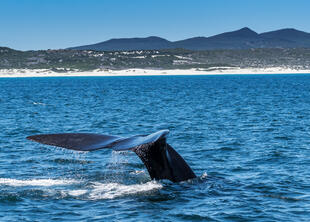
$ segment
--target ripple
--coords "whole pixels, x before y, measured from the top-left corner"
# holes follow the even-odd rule
[[[69,159],[57,158],[51,161],[56,163],[63,164],[71,164],[69,163],[83,164],[81,165],[86,164],[93,163],[93,161],[83,160],[73,159]]]
[[[4,193],[0,193],[0,204],[1,202],[4,203],[13,203],[17,202],[22,201],[22,197],[21,197],[17,194]]]

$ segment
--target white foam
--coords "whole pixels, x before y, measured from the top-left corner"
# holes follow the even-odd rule
[[[132,172],[130,172],[130,174],[137,175],[141,174],[145,174],[145,171],[143,170],[136,170]]]
[[[158,190],[162,188],[163,186],[159,182],[155,181],[150,181],[148,182],[143,184],[139,184],[127,185],[116,183],[97,183],[99,182],[94,183],[93,188],[90,192],[89,197],[89,198],[94,200],[101,199],[112,199],[123,196],[136,194],[148,192]]]
[[[88,186],[84,189],[80,189],[60,190],[56,188],[44,188],[45,195],[52,196],[60,192],[62,197],[71,196],[77,197],[79,196],[86,195],[85,197],[90,200],[107,199],[112,199],[124,196],[138,194],[155,191],[160,189],[164,186],[156,181],[150,181],[146,183],[136,184],[127,185],[118,183],[106,183],[94,182]],[[50,187],[54,186],[78,184],[82,182],[81,181],[69,179],[42,179],[22,180],[6,178],[0,178],[0,186],[5,185],[15,187],[29,186],[44,187]]]
[[[48,104],[37,102],[33,102],[34,105],[41,105],[46,106]]]
[[[201,177],[201,179],[206,179],[208,176],[207,172],[204,172]]]
[[[78,196],[86,194],[88,191],[89,190],[72,190],[67,193],[71,196]]]
[[[46,187],[60,185],[68,185],[77,183],[80,181],[69,179],[40,179],[22,180],[6,178],[0,178],[0,185],[15,186],[42,186]]]

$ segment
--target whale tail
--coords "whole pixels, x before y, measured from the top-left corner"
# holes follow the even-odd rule
[[[182,157],[168,144],[166,142],[166,137],[170,131],[167,130],[162,130],[149,135],[139,135],[127,138],[116,136],[104,135],[100,134],[80,133],[50,134],[35,135],[27,137],[27,139],[44,144],[80,151],[91,151],[108,148],[118,151],[127,150],[131,150],[137,154],[146,167],[152,179],[167,179],[176,182],[183,181],[189,179],[195,178],[196,176],[192,170]]]

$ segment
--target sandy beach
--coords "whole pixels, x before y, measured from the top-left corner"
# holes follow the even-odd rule
[[[47,77],[76,76],[147,76],[154,75],[152,76],[162,75],[160,76],[167,75],[219,75],[242,74],[310,74],[310,69],[294,69],[278,67],[268,68],[239,68],[231,67],[227,68],[219,67],[214,67],[208,70],[204,69],[173,69],[169,70],[149,69],[136,69],[114,70],[96,70],[84,72],[77,71],[63,72],[54,72],[50,70],[44,69],[4,69],[0,70],[0,77]]]

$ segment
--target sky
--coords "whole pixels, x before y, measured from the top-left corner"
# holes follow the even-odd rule
[[[57,49],[96,43],[113,38],[121,38],[159,36],[174,41],[199,36],[210,36],[224,32],[236,30],[244,27],[248,27],[259,33],[285,28],[295,28],[303,31],[310,32],[310,0],[0,0],[0,46],[21,50]]]

